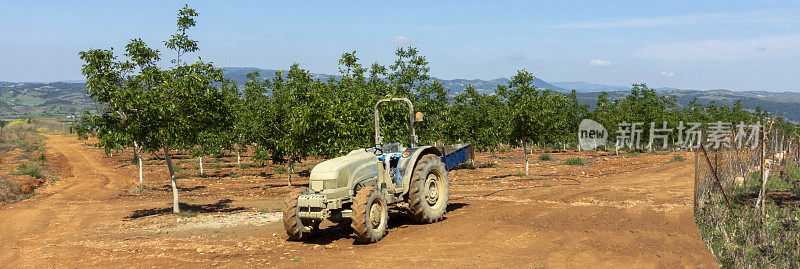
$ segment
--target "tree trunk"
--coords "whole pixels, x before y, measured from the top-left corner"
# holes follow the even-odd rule
[[[241,167],[241,158],[240,153],[237,149],[237,167]]]
[[[529,173],[529,162],[527,148],[527,142],[525,141],[523,141],[523,150],[525,154],[525,175],[527,176]]]
[[[288,165],[288,186],[292,186],[292,176],[294,168],[294,162],[293,158],[290,157],[290,159]]]
[[[135,140],[134,143],[134,157],[138,159],[137,160],[139,171],[139,183],[142,184],[143,184],[143,172],[142,170],[143,166],[142,162],[141,153],[137,142]]]
[[[202,177],[204,176],[204,172],[202,156],[199,156],[199,162],[200,172],[200,176]]]
[[[178,189],[176,181],[175,173],[169,151],[169,147],[165,143],[164,149],[164,153],[170,176],[173,196],[173,213],[180,213],[180,207],[179,202]]]

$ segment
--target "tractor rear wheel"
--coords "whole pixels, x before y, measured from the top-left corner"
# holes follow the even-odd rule
[[[375,187],[366,187],[359,190],[352,204],[352,218],[351,226],[356,236],[356,240],[361,243],[375,243],[382,239],[385,235],[388,223],[388,205],[383,192]]]
[[[300,196],[308,193],[308,189],[296,189],[291,192],[286,199],[282,210],[284,227],[290,240],[296,241],[303,240],[310,238],[315,231],[319,229],[320,221],[302,220],[298,217],[297,213],[299,212],[298,207],[298,201]]]
[[[447,172],[444,164],[438,156],[430,154],[420,158],[413,173],[408,196],[408,203],[412,218],[419,223],[432,223],[441,220],[448,204],[449,194],[449,182],[447,178]]]

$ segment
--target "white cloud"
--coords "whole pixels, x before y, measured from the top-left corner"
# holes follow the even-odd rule
[[[529,58],[526,54],[517,52],[516,53],[512,53],[511,55],[507,57],[507,60],[511,62],[521,62],[526,60]]]
[[[642,58],[660,59],[674,61],[692,61],[696,60],[705,61],[761,60],[768,59],[785,59],[795,57],[800,57],[800,34],[793,35],[779,35],[737,40],[710,40],[674,43],[670,44],[646,46],[634,52],[635,56]]]
[[[595,59],[590,61],[587,67],[607,67],[612,65],[612,62],[606,60],[596,59]]]
[[[675,75],[675,73],[673,72],[662,71],[661,74],[662,76],[667,77],[674,77]]]
[[[406,36],[397,36],[395,37],[390,39],[389,41],[392,43],[399,45],[409,45],[414,43],[416,41]]]

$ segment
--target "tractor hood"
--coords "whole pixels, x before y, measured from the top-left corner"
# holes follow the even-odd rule
[[[311,190],[316,192],[325,191],[349,187],[351,183],[358,181],[358,180],[371,178],[377,176],[377,159],[374,154],[367,152],[363,149],[352,151],[347,155],[324,161],[313,168],[310,175],[310,186]]]

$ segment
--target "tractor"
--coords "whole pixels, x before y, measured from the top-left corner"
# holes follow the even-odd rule
[[[345,227],[348,221],[359,243],[375,243],[382,239],[386,233],[390,206],[396,206],[407,211],[413,220],[420,223],[433,223],[441,220],[447,208],[449,195],[448,170],[466,161],[471,152],[471,144],[463,144],[444,147],[418,146],[414,125],[423,120],[421,112],[414,113],[413,103],[405,98],[380,99],[375,106],[375,146],[353,150],[344,156],[327,160],[316,165],[310,172],[308,188],[297,189],[291,192],[286,199],[282,210],[284,227],[290,240],[300,241],[310,238],[319,228],[321,222],[326,219]],[[404,102],[409,108],[410,144],[407,148],[398,142],[384,143],[379,118],[379,105],[385,102]],[[446,149],[451,149],[446,155]]]

